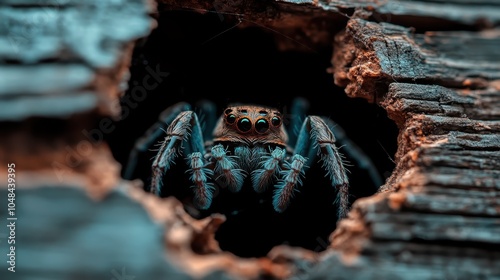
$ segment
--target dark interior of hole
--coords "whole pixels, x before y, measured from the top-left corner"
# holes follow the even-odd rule
[[[180,101],[185,101],[193,104],[202,99],[212,100],[217,106],[218,114],[222,113],[225,106],[234,102],[259,104],[287,109],[294,97],[305,97],[310,103],[309,114],[328,116],[345,130],[349,138],[369,156],[384,179],[389,176],[394,166],[391,159],[395,152],[397,129],[384,110],[363,100],[346,97],[342,89],[334,85],[332,75],[327,73],[332,52],[332,48],[318,49],[311,53],[293,52],[279,52],[272,37],[280,35],[260,28],[230,29],[235,23],[225,16],[223,21],[215,14],[201,15],[189,12],[169,12],[159,15],[159,25],[148,38],[137,46],[132,62],[129,88],[122,103],[123,111],[122,120],[116,122],[114,131],[106,136],[115,157],[124,167],[135,141],[156,121],[159,113],[169,106]],[[214,199],[213,207],[197,216],[201,218],[213,212],[222,212],[227,216],[227,220],[218,231],[216,237],[222,249],[244,257],[256,257],[265,255],[274,245],[285,244],[320,251],[328,245],[328,237],[336,226],[335,190],[330,185],[320,164],[316,164],[307,171],[304,182],[295,196],[288,210],[281,214],[273,212],[270,199],[273,189],[261,195],[254,194],[250,186],[245,186],[240,193],[234,194],[223,191]],[[186,202],[190,201],[191,192],[184,161],[180,160],[168,175],[168,187],[170,194]],[[373,194],[376,187],[364,170],[354,165],[349,165],[351,201]],[[147,186],[150,181],[151,165],[154,150],[141,156],[134,176],[143,180]],[[138,87],[147,88],[146,97],[139,91]]]

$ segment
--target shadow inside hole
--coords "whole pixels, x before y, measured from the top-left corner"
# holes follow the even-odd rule
[[[116,159],[125,167],[134,143],[157,119],[159,114],[167,107],[181,101],[193,104],[202,99],[208,99],[217,105],[218,115],[230,103],[251,103],[288,109],[294,97],[305,97],[310,103],[309,114],[329,117],[345,130],[348,137],[361,148],[373,162],[379,174],[391,174],[394,165],[390,158],[395,154],[397,129],[381,108],[365,101],[346,97],[342,89],[334,85],[332,76],[325,71],[330,65],[332,50],[327,48],[308,53],[294,52],[281,52],[275,47],[274,34],[258,28],[233,29],[207,42],[207,39],[231,27],[234,23],[222,21],[215,15],[201,15],[185,12],[160,13],[158,27],[144,43],[136,48],[133,59],[129,88],[121,105],[128,111],[122,120],[116,123],[116,130],[105,136]],[[274,245],[287,244],[318,251],[326,249],[329,234],[335,229],[337,209],[333,203],[336,195],[321,164],[317,163],[307,171],[303,184],[295,195],[289,208],[282,214],[276,213],[271,206],[272,188],[262,195],[254,193],[251,185],[246,185],[241,192],[235,194],[221,189],[210,210],[191,214],[199,219],[215,212],[224,213],[228,220],[218,229],[216,237],[222,249],[244,257],[257,257],[265,255]],[[191,203],[192,196],[191,185],[184,160],[180,159],[166,175],[164,195],[177,197],[187,205]],[[365,171],[355,164],[353,159],[347,158],[350,182],[351,201],[374,194],[376,187]],[[157,146],[140,155],[134,178],[142,179],[147,187],[150,183],[152,158],[156,155]],[[152,70],[168,73],[156,86],[147,90],[147,97],[140,101],[130,99],[135,86],[141,86],[145,78],[151,75]]]

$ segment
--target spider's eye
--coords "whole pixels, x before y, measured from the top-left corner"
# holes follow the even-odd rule
[[[230,124],[233,124],[235,122],[236,118],[237,117],[233,114],[231,114],[226,117],[226,121]]]
[[[252,127],[252,125],[251,121],[247,118],[243,118],[239,120],[237,124],[238,129],[242,132],[248,132]]]
[[[255,128],[258,133],[265,133],[269,128],[269,123],[264,119],[259,119],[255,124]]]
[[[280,118],[275,116],[275,118],[274,116],[271,120],[272,125],[275,126],[279,126],[281,124],[281,120]]]

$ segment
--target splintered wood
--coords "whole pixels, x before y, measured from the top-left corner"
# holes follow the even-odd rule
[[[343,221],[332,235],[332,251],[340,254],[328,259],[329,264],[353,255],[352,244],[362,244],[354,250],[357,260],[351,267],[342,267],[352,277],[366,275],[353,267],[366,269],[376,275],[406,279],[408,275],[420,275],[422,279],[456,277],[460,279],[472,279],[496,277],[500,276],[500,267],[493,263],[500,258],[500,209],[500,91],[497,85],[500,78],[500,33],[496,30],[480,32],[431,32],[424,34],[412,34],[410,29],[385,23],[381,24],[353,18],[348,24],[345,31],[337,36],[333,58],[334,75],[336,84],[344,87],[349,96],[363,98],[380,104],[399,127],[397,165],[392,175],[376,196],[356,201],[349,219]],[[364,228],[368,234],[358,234],[357,227]]]
[[[413,34],[411,29],[387,23],[380,24],[359,19],[355,19],[348,22],[346,30],[335,38],[335,52],[332,61],[335,83],[340,86],[346,87],[346,92],[349,96],[365,98],[371,102],[381,100],[387,91],[388,84],[395,82],[400,83],[404,82],[441,85],[446,87],[476,89],[483,89],[489,86],[489,81],[500,79],[500,64],[495,61],[500,55],[500,30],[486,31],[477,33],[473,32],[429,32],[425,34]]]

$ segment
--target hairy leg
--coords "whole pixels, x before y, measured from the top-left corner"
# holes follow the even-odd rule
[[[256,169],[251,173],[252,185],[255,191],[259,193],[264,192],[266,189],[280,173],[282,169],[282,165],[286,155],[286,150],[278,147],[276,147],[270,154],[268,153],[265,155],[261,156],[261,159],[259,163],[259,169]]]
[[[297,142],[294,150],[295,154],[292,158],[289,169],[282,171],[284,184],[278,184],[274,197],[274,207],[282,211],[288,205],[294,190],[297,186],[301,184],[301,175],[305,167],[309,166],[315,161],[318,155],[333,185],[337,190],[338,218],[346,217],[349,206],[349,195],[348,190],[349,186],[348,179],[341,157],[335,145],[335,136],[321,117],[315,116],[308,116],[304,121],[298,135]]]
[[[298,136],[303,123],[307,115],[307,112],[309,108],[309,102],[303,98],[298,97],[293,99],[290,110],[289,115],[285,114],[285,118],[290,121],[286,129],[290,132],[289,135],[288,145],[292,147],[296,146]]]
[[[307,159],[302,156],[296,153],[292,158],[290,163],[285,163],[286,170],[281,171],[280,174],[282,178],[275,187],[275,190],[273,198],[273,206],[276,212],[281,212],[285,211],[288,206],[290,202],[296,187],[302,185],[302,178],[305,172],[304,169]]]
[[[335,136],[337,143],[341,144],[343,150],[347,156],[355,161],[355,165],[360,168],[365,170],[368,174],[371,179],[377,190],[383,183],[382,179],[374,164],[368,156],[364,153],[362,149],[349,139],[346,135],[345,131],[333,121],[327,118],[323,118],[323,119]]]
[[[205,166],[207,166],[204,160],[202,153],[198,152],[194,152],[188,156],[186,160],[189,167],[190,167],[187,172],[191,174],[190,179],[194,184],[192,187],[195,194],[194,197],[194,203],[197,208],[205,210],[209,208],[212,202],[214,188],[212,184],[208,182],[209,178],[213,175],[213,171]]]
[[[239,166],[234,156],[228,156],[226,150],[222,144],[216,144],[211,150],[211,160],[215,166],[213,167],[214,173],[214,179],[224,187],[228,187],[230,191],[235,192],[240,191],[244,183],[245,175],[243,171]]]
[[[164,110],[160,115],[158,121],[147,130],[144,135],[136,141],[134,146],[130,154],[126,165],[124,169],[124,173],[123,175],[124,179],[134,179],[135,172],[138,161],[139,155],[145,153],[156,143],[163,137],[166,129],[178,115],[182,112],[191,110],[190,105],[184,102],[180,102]]]
[[[199,121],[196,114],[192,111],[184,111],[179,114],[172,122],[167,129],[166,134],[167,134],[154,160],[152,167],[152,185],[151,192],[161,195],[162,179],[164,174],[174,163],[177,157],[184,152],[189,156],[193,153],[204,153],[204,143]]]

